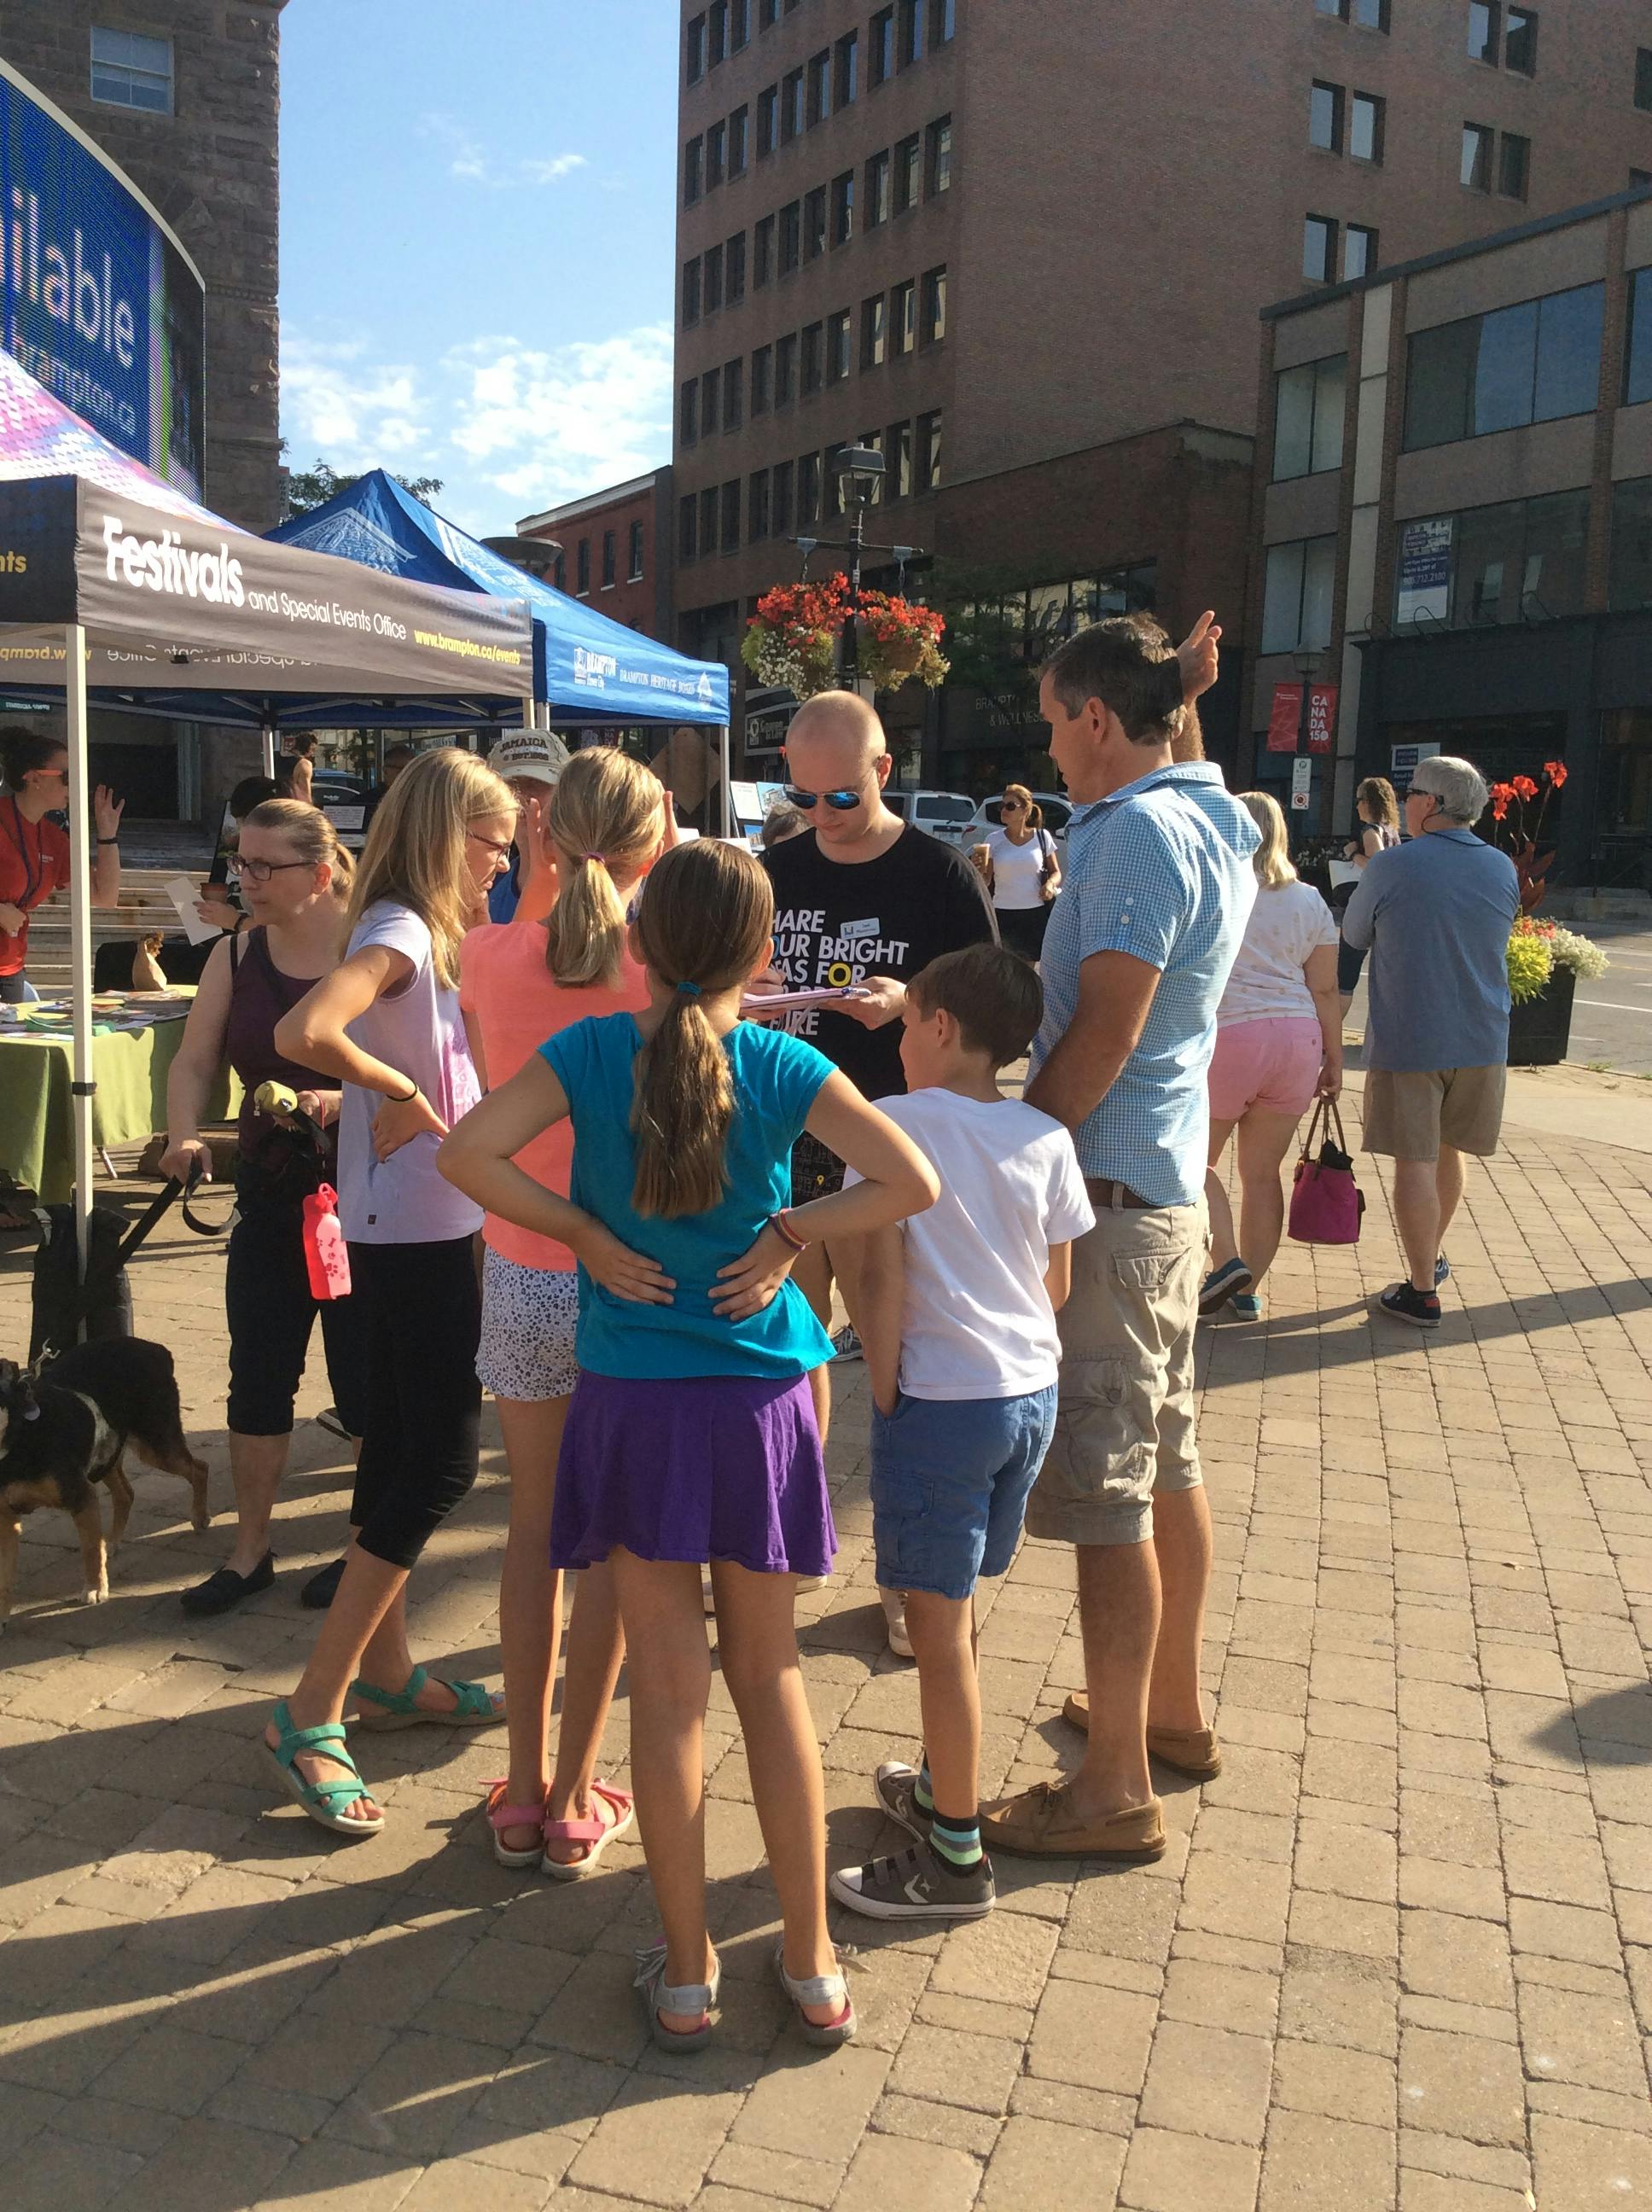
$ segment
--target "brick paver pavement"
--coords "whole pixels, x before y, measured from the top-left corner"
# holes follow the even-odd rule
[[[309,1424],[281,1514],[279,1586],[225,1623],[186,1622],[173,1594],[220,1556],[222,1532],[191,1533],[179,1484],[147,1476],[106,1607],[80,1607],[72,1532],[61,1516],[28,1524],[18,1612],[0,1645],[0,2192],[12,2212],[236,2212],[258,2203],[419,2212],[592,2212],[623,2203],[734,2212],[778,2203],[841,2212],[1005,2212],[1050,2205],[1147,2211],[1563,2211],[1652,2203],[1645,2035],[1652,2029],[1652,1717],[1643,1655],[1652,1626],[1652,1156],[1519,1131],[1449,1240],[1457,1278],[1437,1339],[1370,1321],[1364,1299],[1393,1271],[1391,1230],[1378,1188],[1360,1253],[1285,1251],[1267,1325],[1209,1333],[1202,1429],[1219,1547],[1207,1664],[1229,1765],[1215,1784],[1166,1789],[1170,1853],[1145,1872],[1001,1862],[999,1912],[957,1932],[893,1933],[844,1917],[862,2038],[840,2055],[809,2054],[785,2023],[768,1969],[773,1904],[729,1698],[714,1685],[708,1849],[726,1975],[722,2035],[703,2058],[674,2061],[646,2047],[629,1989],[629,1952],[653,1924],[639,1850],[617,1846],[598,1879],[559,1888],[493,1866],[477,1803],[503,1744],[422,1729],[365,1744],[363,1764],[392,1821],[376,1842],[336,1846],[267,1789],[253,1747],[268,1702],[295,1679],[313,1629],[295,1585],[337,1541],[344,1495],[335,1448]],[[853,1370],[830,1451],[843,1550],[829,1589],[800,1606],[836,1862],[891,1844],[867,1796],[871,1767],[916,1743],[916,1679],[884,1651],[869,1557],[864,1377]],[[1030,1544],[983,1606],[987,1788],[1049,1774],[1077,1753],[1059,1706],[1081,1674],[1070,1555]],[[507,1497],[491,1452],[484,1480],[415,1579],[417,1646],[495,1673],[495,1585]],[[182,1234],[156,1237],[136,1269],[139,1325],[178,1349],[191,1425],[222,1474],[219,1256]],[[0,1279],[0,1346],[24,1335],[25,1284],[15,1257]],[[610,1771],[623,1775],[629,1711],[622,1692],[609,1736]]]

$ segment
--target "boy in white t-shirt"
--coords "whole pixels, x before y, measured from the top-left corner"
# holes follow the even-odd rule
[[[915,1838],[911,1849],[829,1877],[837,1900],[875,1918],[924,1920],[981,1916],[993,1907],[996,1890],[979,1833],[980,1705],[973,1597],[978,1577],[1007,1571],[1055,1424],[1060,1344],[1055,1316],[1070,1287],[1069,1243],[1095,1224],[1070,1133],[1052,1118],[999,1091],[998,1071],[1024,1054],[1042,1019],[1042,989],[1030,964],[994,944],[944,955],[908,984],[902,1054],[909,1093],[878,1102],[930,1158],[941,1177],[941,1198],[928,1212],[863,1242],[842,1277],[856,1284],[855,1314],[875,1397],[871,1477],[878,1583],[906,1593],[906,1620],[918,1667],[926,1749],[922,1765],[882,1765],[874,1779],[879,1805]]]

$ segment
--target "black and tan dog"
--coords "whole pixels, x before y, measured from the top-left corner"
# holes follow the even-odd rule
[[[191,1452],[184,1434],[172,1354],[162,1344],[131,1338],[111,1338],[77,1346],[37,1372],[0,1359],[0,1628],[11,1613],[21,1516],[42,1506],[60,1506],[74,1521],[81,1544],[86,1603],[101,1603],[108,1595],[106,1555],[120,1544],[135,1496],[122,1464],[127,1445],[153,1466],[187,1479],[192,1492],[192,1524],[198,1531],[209,1524],[206,1464]],[[113,1505],[106,1547],[96,1483],[108,1488]]]

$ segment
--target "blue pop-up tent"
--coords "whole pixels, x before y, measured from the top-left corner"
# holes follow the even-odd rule
[[[382,470],[374,470],[327,502],[270,532],[279,542],[349,558],[405,579],[527,601],[533,622],[536,699],[549,708],[554,726],[618,726],[664,720],[720,729],[729,721],[729,672],[720,664],[695,662],[517,568],[419,501]]]

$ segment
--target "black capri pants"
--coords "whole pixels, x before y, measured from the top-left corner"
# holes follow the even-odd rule
[[[475,1367],[480,1331],[481,1299],[472,1237],[433,1243],[349,1245],[354,1297],[361,1300],[365,1334],[366,1414],[351,1512],[360,1548],[392,1566],[410,1570],[428,1540],[468,1492],[477,1474],[482,1389]]]
[[[1044,939],[1052,908],[1051,902],[1046,902],[1034,908],[1017,909],[998,908],[994,910],[1002,944],[1023,958],[1036,964],[1042,956]]]
[[[1339,994],[1351,997],[1357,987],[1367,957],[1366,950],[1354,946],[1339,938],[1337,983]]]
[[[318,1302],[311,1293],[303,1246],[301,1194],[270,1188],[262,1178],[244,1170],[237,1182],[237,1221],[229,1238],[226,1267],[226,1310],[230,1340],[228,1428],[245,1437],[283,1437],[293,1431],[296,1391],[304,1371],[313,1323],[319,1316],[327,1372],[339,1420],[354,1437],[361,1434],[365,1398],[364,1331],[358,1298]]]

